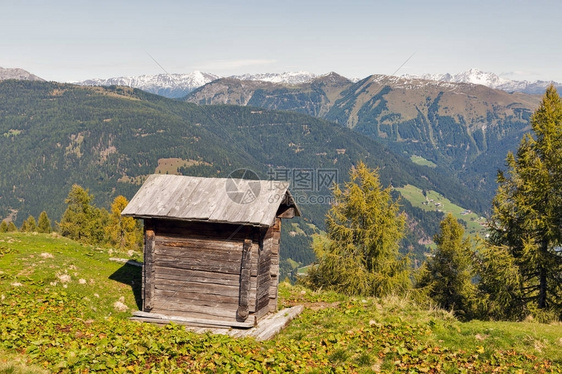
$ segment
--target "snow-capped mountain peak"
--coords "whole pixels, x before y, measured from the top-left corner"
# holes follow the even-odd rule
[[[458,83],[466,83],[483,85],[491,88],[498,89],[509,92],[522,92],[532,94],[539,94],[544,93],[546,87],[552,83],[557,87],[562,87],[562,84],[551,81],[540,81],[530,82],[525,80],[523,81],[517,81],[504,78],[496,74],[488,72],[484,72],[478,69],[473,68],[463,72],[452,75],[448,73],[442,74],[426,74],[419,76],[405,75],[406,78],[419,78],[428,80]]]
[[[217,75],[203,72],[197,70],[187,74],[169,74],[147,75],[128,77],[119,77],[104,79],[91,79],[76,83],[81,85],[98,86],[104,86],[117,85],[133,87],[152,93],[172,98],[177,98],[182,97],[194,90],[221,77]],[[236,75],[229,77],[241,80],[263,81],[267,82],[288,84],[292,85],[311,82],[318,75],[303,71],[297,72],[269,73]]]
[[[133,87],[152,93],[173,98],[178,98],[183,96],[197,88],[221,77],[220,76],[199,71],[195,71],[187,74],[180,74],[176,73],[172,74],[145,75],[130,77],[119,77],[104,79],[92,79],[76,83],[81,85],[98,86],[104,86],[117,85]]]
[[[247,74],[237,75],[230,77],[236,79],[243,80],[262,81],[274,83],[296,84],[307,83],[311,82],[318,75],[304,71],[300,71],[296,72],[272,73]]]
[[[452,75],[448,73],[442,74],[425,74],[419,77],[420,78],[430,80],[458,83],[470,83],[483,85],[494,88],[509,82],[510,81],[493,73],[485,72],[478,69],[472,68],[467,71]]]

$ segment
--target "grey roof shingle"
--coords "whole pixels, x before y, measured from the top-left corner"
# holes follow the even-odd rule
[[[300,211],[289,191],[287,182],[266,181],[226,178],[210,178],[170,175],[156,175],[150,175],[121,214],[138,218],[155,218],[172,219],[188,221],[203,221],[242,224],[247,225],[268,226],[272,225],[281,205],[295,208],[295,215],[300,216]]]

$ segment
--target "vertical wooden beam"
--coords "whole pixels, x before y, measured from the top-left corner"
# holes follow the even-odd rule
[[[276,312],[278,307],[278,294],[279,274],[280,252],[279,254],[280,245],[281,223],[282,220],[277,216],[274,226],[270,228],[273,232],[271,251],[271,257],[272,255],[270,274],[271,278],[270,282],[270,289],[269,312]]]
[[[150,312],[153,307],[154,285],[155,280],[154,277],[154,262],[155,240],[155,233],[151,226],[147,229],[145,225],[145,235],[143,274],[143,311]]]
[[[246,238],[243,243],[241,266],[240,278],[239,295],[239,305],[237,311],[237,321],[244,321],[248,318],[249,312],[249,298],[251,279],[251,271],[252,249],[252,240]]]

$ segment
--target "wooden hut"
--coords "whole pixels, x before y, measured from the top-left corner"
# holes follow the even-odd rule
[[[279,254],[281,219],[301,215],[288,189],[288,183],[226,178],[206,178],[171,175],[151,175],[123,211],[121,215],[144,219],[144,252],[142,306],[141,316],[148,317],[157,315],[188,324],[237,327],[245,328],[255,326],[262,317],[277,310],[277,290],[279,274]]]

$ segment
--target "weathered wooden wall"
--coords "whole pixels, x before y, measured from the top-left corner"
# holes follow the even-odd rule
[[[263,240],[263,247],[269,249],[270,253],[270,258],[269,275],[270,277],[268,295],[269,293],[268,312],[275,312],[277,309],[277,301],[279,277],[279,252],[281,228],[281,218],[276,218],[274,225],[268,228],[267,232]]]
[[[170,314],[183,317],[229,321],[249,321],[253,318],[259,319],[270,310],[270,301],[273,283],[276,291],[277,279],[272,283],[271,269],[272,259],[278,265],[278,237],[276,248],[274,242],[275,233],[268,230],[266,243],[262,241],[264,238],[263,231],[256,227],[225,224],[189,223],[167,220],[145,220],[145,247],[144,290],[143,310],[155,313]],[[243,256],[245,242],[248,254],[245,261]],[[239,314],[247,307],[247,316]],[[247,279],[240,276],[247,273]],[[246,283],[241,283],[244,278]]]

